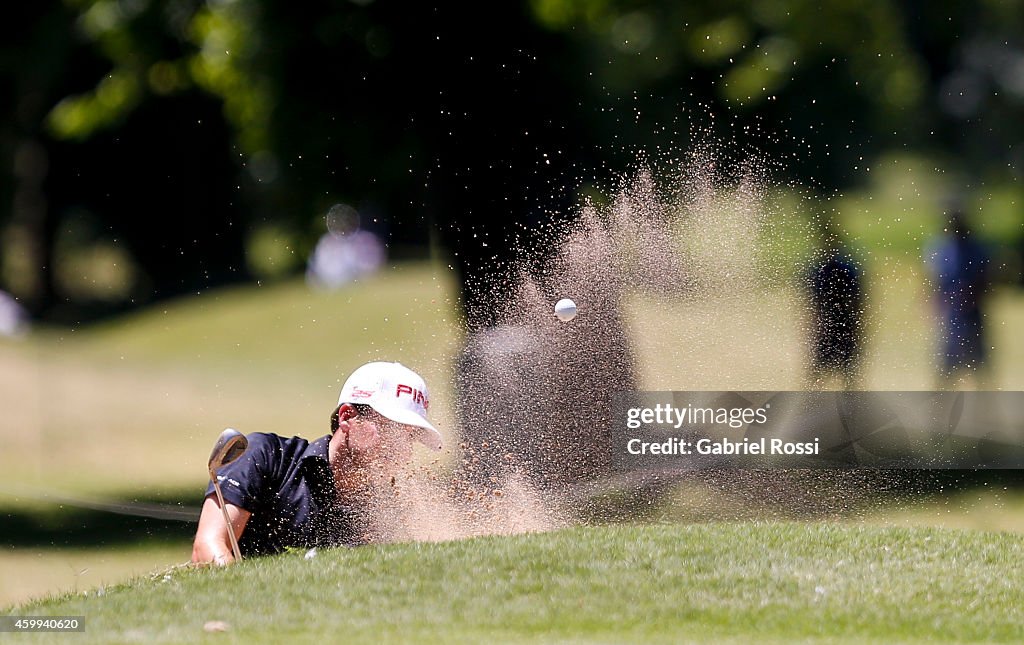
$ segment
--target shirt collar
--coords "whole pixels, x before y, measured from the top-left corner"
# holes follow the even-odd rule
[[[308,444],[302,456],[302,466],[310,480],[314,494],[327,499],[333,499],[335,495],[334,478],[329,466],[329,444],[332,436],[327,435]]]
[[[311,458],[321,458],[325,460],[329,460],[329,444],[331,439],[331,435],[327,435],[309,443],[303,455],[303,460]]]

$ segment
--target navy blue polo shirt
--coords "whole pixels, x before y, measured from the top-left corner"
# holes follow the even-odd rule
[[[225,501],[251,512],[251,516],[239,540],[240,552],[245,556],[279,553],[289,547],[307,548],[359,544],[356,514],[351,506],[342,503],[338,498],[328,459],[329,435],[311,442],[299,437],[286,438],[268,433],[247,434],[248,448],[240,458],[216,471]],[[212,482],[207,488],[207,496],[215,494]]]

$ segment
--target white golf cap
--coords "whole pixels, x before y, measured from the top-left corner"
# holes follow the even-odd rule
[[[416,437],[423,444],[435,450],[440,450],[442,445],[441,435],[426,419],[429,402],[428,390],[424,380],[415,372],[397,362],[370,362],[356,369],[345,382],[338,401],[339,405],[346,403],[368,405],[381,415],[395,422],[417,428]]]

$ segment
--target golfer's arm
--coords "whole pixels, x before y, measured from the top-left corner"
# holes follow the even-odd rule
[[[210,495],[205,500],[200,517],[199,523],[193,546],[192,562],[198,564],[214,564],[221,565],[231,563],[234,558],[224,518],[215,495]],[[240,538],[251,515],[249,511],[230,503],[225,504],[236,538]]]

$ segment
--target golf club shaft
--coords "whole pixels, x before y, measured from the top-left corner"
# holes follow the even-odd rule
[[[233,554],[236,561],[241,561],[242,558],[236,536],[234,534],[233,526],[226,508],[219,483],[214,475],[212,480],[225,522]]]

